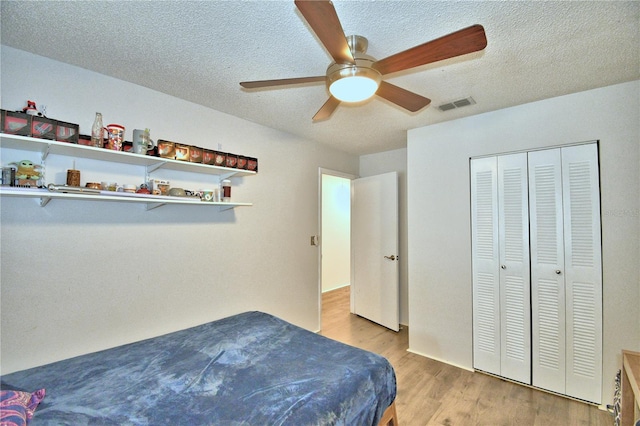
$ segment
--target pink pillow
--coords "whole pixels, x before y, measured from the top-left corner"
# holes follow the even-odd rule
[[[45,396],[45,389],[40,389],[32,393],[9,390],[4,390],[0,391],[0,426],[25,426],[31,420],[38,405]]]

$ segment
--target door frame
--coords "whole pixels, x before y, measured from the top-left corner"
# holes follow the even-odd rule
[[[319,330],[322,330],[322,242],[323,244],[322,237],[322,213],[323,209],[322,200],[323,191],[322,180],[323,175],[328,175],[343,178],[350,180],[356,179],[360,176],[334,170],[319,167],[318,172],[318,234],[315,236],[316,242],[318,262],[318,291],[317,295],[318,301],[318,318]]]

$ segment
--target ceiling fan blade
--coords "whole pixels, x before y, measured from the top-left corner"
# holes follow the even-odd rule
[[[375,94],[403,108],[412,112],[416,112],[430,104],[432,100],[415,93],[391,84],[387,82],[383,81]]]
[[[341,101],[331,95],[329,98],[316,114],[314,116],[312,120],[314,122],[324,120],[329,118],[335,110]]]
[[[377,70],[383,75],[404,70],[481,50],[485,48],[487,44],[484,28],[480,25],[474,25],[442,37],[414,47],[404,51],[380,60],[373,64],[373,68]]]
[[[354,59],[349,47],[342,27],[334,7],[330,0],[325,0],[321,1],[315,0],[295,0],[295,4],[299,10],[336,63],[354,63]]]
[[[240,85],[245,88],[249,89],[256,88],[271,87],[275,86],[288,85],[308,83],[317,82],[326,82],[326,76],[315,76],[313,77],[291,78],[285,79],[267,80],[255,81],[241,82]]]

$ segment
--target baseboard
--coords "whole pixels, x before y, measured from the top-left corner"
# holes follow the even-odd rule
[[[464,366],[458,365],[449,361],[436,358],[437,357],[430,356],[420,352],[412,350],[413,349],[409,348],[406,351],[423,357],[430,359],[462,369],[468,371],[472,372],[476,371],[472,368],[469,368]]]
[[[331,289],[325,290],[323,290],[322,293],[323,294],[338,290],[343,289],[350,286],[350,283],[348,283]]]

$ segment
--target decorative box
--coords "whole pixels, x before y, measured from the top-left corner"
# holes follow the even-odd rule
[[[191,146],[177,143],[175,145],[175,158],[176,160],[185,161],[189,161],[190,157],[190,147]]]
[[[247,170],[252,171],[258,172],[258,159],[253,157],[247,157]]]
[[[214,164],[215,166],[224,167],[226,166],[226,153],[217,151],[215,151],[215,159]]]
[[[68,123],[59,121],[58,120],[56,130],[56,140],[62,142],[75,143],[76,145],[79,141],[79,124]]]
[[[175,159],[175,143],[170,141],[162,140],[158,140],[157,142],[158,156],[165,158]]]
[[[190,152],[189,161],[191,162],[198,163],[202,163],[203,161],[203,148],[193,146],[190,147]]]
[[[49,118],[38,116],[32,116],[31,127],[31,136],[35,138],[54,140],[56,139],[56,135],[57,121]]]
[[[148,185],[150,189],[154,195],[168,195],[170,187],[170,183],[168,180],[160,179],[152,179]]]
[[[11,186],[11,187],[15,186],[15,182],[16,172],[17,168],[13,166],[9,166],[7,167],[2,167],[2,180],[0,183],[0,185],[5,186]]]
[[[247,157],[240,155],[238,155],[237,162],[237,168],[240,169],[246,169],[247,167]]]
[[[204,164],[213,165],[215,164],[215,151],[207,149],[203,149],[203,154],[202,161]]]
[[[16,183],[15,185],[16,187],[29,188],[35,188],[40,187],[39,182],[39,180],[35,179],[16,179]]]
[[[80,145],[91,146],[91,136],[89,135],[84,135],[80,134],[78,137],[78,142],[76,142]]]
[[[31,130],[32,116],[25,113],[20,112],[8,111],[2,110],[3,121],[2,126],[2,130],[4,133],[23,136],[31,136]]]
[[[229,168],[236,168],[237,166],[238,156],[235,154],[227,153],[226,156],[226,162],[225,166]]]

